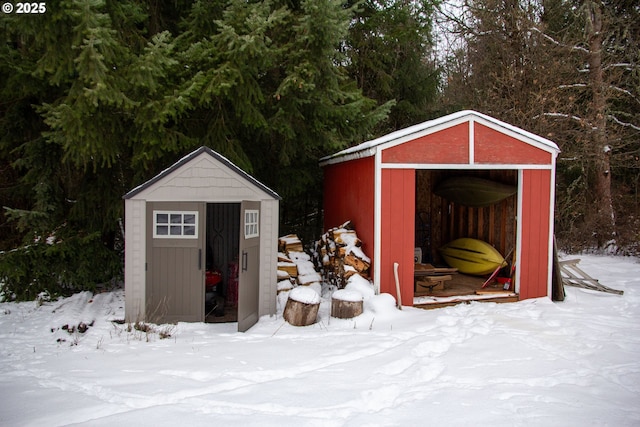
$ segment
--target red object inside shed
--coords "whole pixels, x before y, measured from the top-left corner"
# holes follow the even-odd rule
[[[212,292],[216,290],[216,286],[222,282],[222,273],[216,270],[214,271],[206,271],[206,276],[205,280],[206,286],[206,292]]]

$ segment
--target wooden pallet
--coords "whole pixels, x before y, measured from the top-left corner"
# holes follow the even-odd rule
[[[563,284],[567,286],[579,287],[592,290],[622,295],[623,291],[610,288],[604,285],[600,284],[598,280],[591,277],[577,266],[581,259],[572,259],[572,260],[559,261]]]
[[[457,268],[443,267],[435,267],[430,264],[423,264],[417,263],[414,267],[414,277],[432,276],[447,275],[459,273]]]

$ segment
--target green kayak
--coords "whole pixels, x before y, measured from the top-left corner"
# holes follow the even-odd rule
[[[497,203],[513,195],[517,192],[518,187],[486,179],[469,176],[456,176],[444,180],[435,188],[434,193],[439,196],[460,205],[472,207],[486,207]]]

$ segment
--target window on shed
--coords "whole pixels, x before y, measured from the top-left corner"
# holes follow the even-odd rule
[[[259,210],[245,210],[245,224],[244,229],[245,239],[257,237],[259,236]]]
[[[153,211],[153,238],[198,238],[198,211]]]

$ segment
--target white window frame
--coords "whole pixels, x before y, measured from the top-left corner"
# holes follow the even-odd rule
[[[259,210],[246,209],[244,215],[244,233],[245,239],[259,237]]]
[[[164,239],[197,239],[199,231],[198,226],[198,211],[179,211],[153,210],[153,238]],[[166,227],[166,234],[158,232]],[[184,220],[189,215],[188,222]],[[162,216],[166,215],[166,221]],[[184,233],[189,231],[189,235]]]

